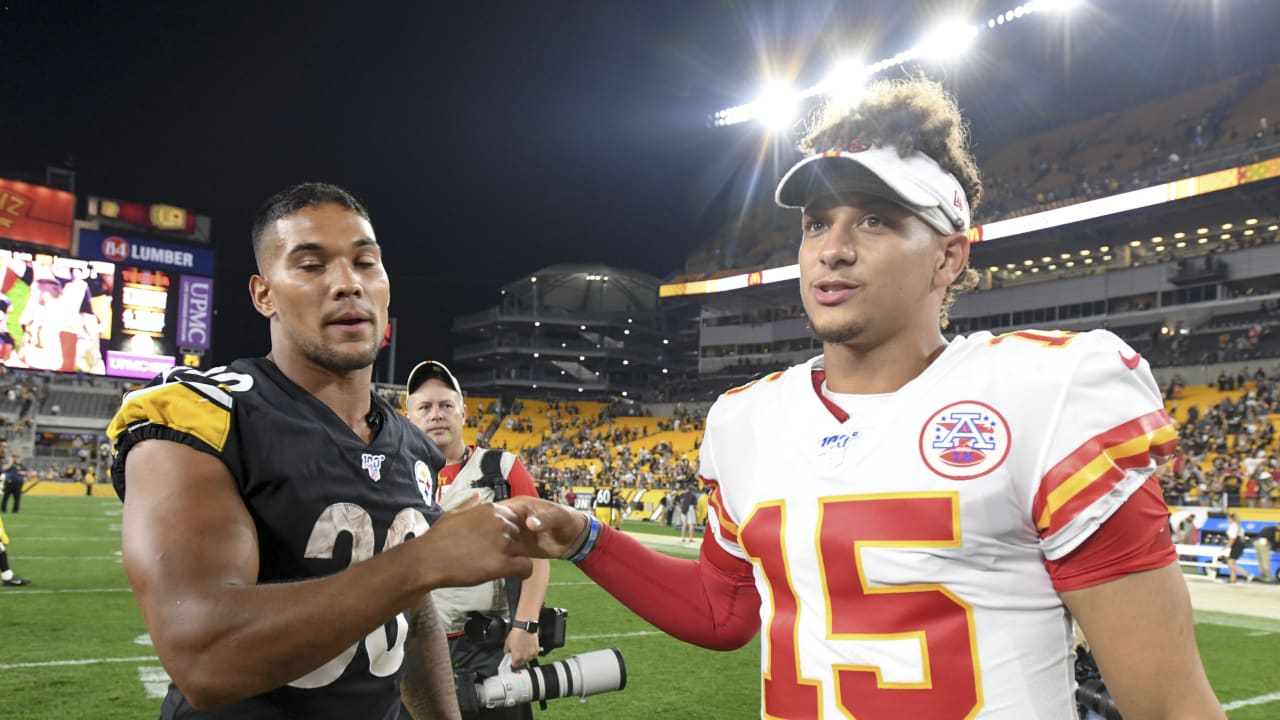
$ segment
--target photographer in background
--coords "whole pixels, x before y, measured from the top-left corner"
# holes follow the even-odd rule
[[[512,496],[538,497],[534,482],[520,460],[509,452],[466,445],[462,437],[467,413],[459,383],[447,368],[439,362],[425,361],[413,368],[406,385],[408,419],[432,439],[445,457],[446,465],[439,473],[435,501],[447,510],[459,506],[477,492],[486,503]],[[518,594],[506,586],[513,578],[490,581],[471,587],[449,588],[433,591],[432,597],[446,629],[454,669],[474,672],[479,679],[495,676],[504,654],[511,654],[511,667],[520,667],[539,655],[538,622],[549,579],[549,560],[534,559],[532,574],[521,582]],[[474,613],[510,622],[502,646],[468,636],[463,630]],[[481,709],[476,717],[487,720],[532,718],[532,708],[528,704],[511,708]],[[512,596],[519,597],[514,613],[509,611]]]

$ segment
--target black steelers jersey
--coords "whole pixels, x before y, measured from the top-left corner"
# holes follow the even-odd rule
[[[433,482],[445,461],[433,443],[375,392],[372,406],[382,419],[372,443],[367,446],[327,405],[285,377],[270,359],[244,359],[206,372],[177,367],[127,395],[107,431],[113,445],[112,482],[122,500],[127,494],[126,456],[136,443],[152,438],[179,442],[217,457],[227,466],[254,521],[259,539],[259,583],[293,581],[329,575],[421,534],[441,515],[439,507],[424,500],[434,496]],[[404,612],[321,667],[276,690],[211,711],[195,711],[172,684],[160,713],[163,720],[183,718],[369,718],[390,720],[400,716],[399,684],[409,617]]]

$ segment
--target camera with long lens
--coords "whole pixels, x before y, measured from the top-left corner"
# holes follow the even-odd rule
[[[498,647],[504,644],[509,628],[509,622],[502,617],[472,612],[463,629],[465,636],[478,646]],[[553,650],[564,647],[565,643],[568,610],[560,608],[544,607],[540,610],[538,622],[539,655],[544,656]]]
[[[572,696],[583,698],[591,695],[625,689],[626,673],[623,657],[618,648],[609,648],[580,654],[543,665],[532,663],[528,667],[515,670],[511,668],[509,655],[504,657],[495,676],[478,681],[473,672],[455,671],[460,709],[464,717],[473,716],[481,709],[502,708]]]
[[[1090,651],[1082,646],[1077,648],[1075,671],[1077,683],[1076,698],[1078,715],[1083,720],[1092,720],[1097,717],[1106,720],[1123,720],[1107,688],[1095,661]]]

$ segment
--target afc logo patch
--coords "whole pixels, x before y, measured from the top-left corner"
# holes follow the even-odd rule
[[[366,470],[370,478],[375,482],[380,480],[381,474],[381,468],[386,456],[381,454],[376,455],[365,453],[361,457],[361,467]]]
[[[1002,464],[1008,455],[1011,443],[1011,434],[1007,423],[1001,414],[992,407],[978,401],[961,401],[946,406],[933,414],[923,425],[919,439],[919,450],[922,460],[935,474],[953,480],[972,480],[992,472]]]

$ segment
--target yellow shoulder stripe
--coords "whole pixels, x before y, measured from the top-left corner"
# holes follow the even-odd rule
[[[110,441],[115,444],[119,436],[140,423],[162,426],[192,436],[208,445],[218,452],[223,450],[230,430],[231,416],[230,409],[220,404],[183,382],[170,382],[134,391],[126,396],[122,406],[111,422],[107,432]]]

